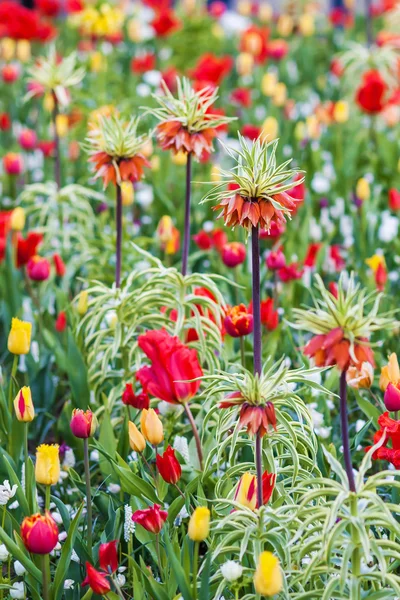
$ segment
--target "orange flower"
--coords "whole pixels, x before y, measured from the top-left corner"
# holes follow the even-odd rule
[[[96,172],[95,178],[102,177],[104,186],[105,188],[110,182],[115,185],[118,180],[118,175],[115,166],[117,163],[119,169],[120,179],[119,183],[122,181],[129,181],[133,183],[137,182],[143,177],[144,171],[144,167],[150,167],[150,163],[142,154],[138,154],[130,158],[124,158],[116,159],[105,152],[98,152],[89,158],[89,161],[94,163],[94,169]]]
[[[178,152],[193,153],[199,160],[204,153],[211,153],[213,149],[212,142],[216,135],[215,129],[209,128],[203,129],[202,131],[190,133],[188,129],[182,125],[179,121],[172,120],[170,121],[162,122],[157,125],[156,134],[158,142],[163,150],[168,150],[172,149],[176,155]]]

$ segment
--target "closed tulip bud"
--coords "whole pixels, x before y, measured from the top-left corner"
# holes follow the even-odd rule
[[[236,68],[239,75],[243,76],[250,75],[253,69],[254,65],[254,58],[252,54],[248,52],[243,52],[238,55],[236,62]]]
[[[333,112],[333,116],[334,120],[338,123],[344,123],[348,121],[349,117],[349,106],[348,102],[344,101],[339,101],[335,103]]]
[[[260,5],[259,10],[259,18],[261,22],[266,23],[270,22],[272,20],[273,16],[273,8],[271,4],[267,3],[263,4]]]
[[[133,422],[129,421],[129,440],[130,446],[132,450],[139,453],[143,452],[146,446],[146,441],[144,437]]]
[[[224,326],[227,334],[233,337],[242,337],[253,332],[253,315],[248,310],[244,304],[240,304],[240,305],[232,307],[228,312],[224,320]]]
[[[246,257],[246,248],[243,243],[237,242],[231,242],[225,244],[222,248],[221,253],[221,257],[224,265],[230,268],[233,268],[241,264],[245,261]]]
[[[24,229],[26,220],[25,211],[22,207],[17,207],[12,211],[10,223],[11,229],[14,231],[21,231]]]
[[[13,58],[14,58],[16,47],[16,43],[14,39],[10,38],[3,38],[1,41],[1,56],[5,61],[9,61]]]
[[[46,93],[44,96],[43,100],[43,104],[44,110],[46,110],[48,112],[52,112],[54,109],[54,99],[52,94],[50,93]]]
[[[266,264],[267,268],[274,271],[283,268],[286,264],[285,256],[284,255],[282,251],[282,250],[278,249],[277,251],[270,251],[266,258]]]
[[[243,16],[249,16],[251,15],[252,7],[252,2],[249,0],[239,0],[237,7],[238,13]]]
[[[360,200],[365,201],[369,199],[370,197],[370,188],[368,180],[365,178],[361,178],[357,181],[356,188],[356,195]]]
[[[279,125],[277,120],[275,117],[269,116],[264,122],[262,126],[261,136],[268,141],[274,140],[278,137],[279,131]]]
[[[133,204],[134,200],[134,191],[133,184],[129,181],[122,181],[120,185],[121,189],[122,203],[123,206],[130,206]]]
[[[386,389],[384,396],[384,404],[388,411],[400,411],[400,390],[397,386],[392,383],[389,383]]]
[[[30,61],[31,57],[31,45],[29,41],[30,40],[19,40],[17,44],[16,54],[18,59],[22,62],[24,63]]]
[[[187,161],[187,155],[184,151],[180,151],[175,154],[173,153],[171,156],[172,163],[178,166],[182,166],[186,165]]]
[[[13,64],[6,64],[1,68],[1,72],[2,78],[5,83],[11,84],[15,82],[19,78],[20,74],[20,70],[18,66]]]
[[[267,72],[263,77],[261,83],[261,88],[262,92],[264,95],[269,97],[273,95],[277,84],[278,83],[277,76],[274,72]]]
[[[23,170],[23,160],[21,155],[13,152],[8,152],[3,158],[3,165],[5,173],[9,175],[16,176],[20,175]]]
[[[14,400],[14,407],[16,416],[19,422],[29,422],[33,421],[35,414],[32,399],[31,391],[30,387],[24,386],[20,390]]]
[[[197,507],[194,511],[190,519],[188,528],[188,532],[189,538],[196,542],[200,542],[205,540],[209,534],[210,522],[210,510],[206,507]]]
[[[280,82],[276,85],[272,99],[273,104],[278,107],[282,107],[285,103],[287,98],[287,90],[286,85],[282,82]]]
[[[72,412],[72,417],[70,423],[71,430],[74,436],[78,438],[85,439],[93,436],[97,428],[98,423],[95,415],[90,409],[85,411],[81,409],[74,409]]]
[[[157,468],[162,478],[168,483],[172,484],[176,484],[179,480],[181,476],[181,466],[175,455],[174,449],[169,445],[163,455],[157,454],[156,458],[156,462]]]
[[[313,15],[308,13],[307,13],[300,15],[298,26],[299,24],[299,30],[302,35],[306,37],[308,37],[312,36],[315,32],[315,23]]]
[[[24,129],[18,137],[18,142],[22,149],[26,151],[31,151],[35,149],[37,145],[38,139],[35,131],[28,129]]]
[[[48,279],[50,275],[50,263],[46,258],[36,255],[29,259],[27,266],[27,274],[29,278],[33,281],[44,281]]]
[[[100,568],[104,571],[108,573],[114,573],[118,568],[118,562],[117,540],[109,542],[100,544],[99,551],[99,562]]]
[[[48,554],[54,549],[58,542],[59,531],[56,523],[49,511],[46,511],[45,515],[37,514],[24,518],[20,530],[20,534],[25,547],[30,552],[41,555]]]
[[[13,354],[20,355],[29,353],[31,340],[31,333],[32,327],[31,323],[20,320],[17,318],[12,318],[11,329],[8,338],[8,350]]]
[[[151,165],[151,169],[156,172],[158,172],[160,168],[160,157],[157,155],[153,155],[150,161]]]
[[[61,333],[66,330],[67,324],[67,317],[65,311],[61,311],[58,315],[55,324],[55,328],[57,332]]]
[[[84,316],[86,313],[88,309],[88,291],[86,290],[82,290],[79,296],[77,307],[77,311],[80,316]]]
[[[243,474],[240,480],[236,490],[234,498],[236,502],[252,510],[255,510],[257,503],[257,485],[256,476],[248,472]]]
[[[150,158],[153,153],[154,149],[153,148],[153,143],[151,139],[149,137],[144,143],[141,149],[141,153],[147,158]]]
[[[320,124],[317,117],[315,115],[311,115],[307,117],[306,122],[306,128],[308,137],[312,139],[317,139],[320,137],[321,129]]]
[[[127,26],[127,30],[128,38],[133,42],[137,43],[141,41],[141,33],[142,27],[140,22],[134,18],[132,18],[128,21]]]
[[[257,593],[266,596],[273,596],[281,591],[283,587],[283,582],[282,575],[278,558],[268,551],[265,551],[260,554],[256,571],[254,577],[254,586]]]
[[[277,31],[280,36],[285,37],[289,36],[292,33],[294,25],[293,19],[290,15],[286,14],[282,14],[279,18],[277,24]]]
[[[59,445],[55,444],[51,445],[43,444],[37,448],[36,453],[35,478],[37,483],[45,485],[54,485],[58,482],[60,475]]]
[[[141,427],[141,431],[146,440],[151,444],[155,446],[159,445],[163,441],[164,437],[163,427],[162,423],[154,409],[149,409],[143,409],[140,422]]]
[[[63,137],[67,136],[69,123],[68,122],[68,116],[64,114],[58,114],[56,118],[56,127],[57,133],[59,137]]]
[[[53,260],[55,268],[56,274],[59,278],[64,276],[66,271],[66,267],[64,262],[62,258],[59,254],[55,253],[53,256]]]

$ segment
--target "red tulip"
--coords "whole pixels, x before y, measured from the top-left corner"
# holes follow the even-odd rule
[[[372,69],[364,73],[362,83],[356,94],[356,101],[362,110],[370,114],[375,114],[381,112],[387,102],[383,101],[387,91],[387,85],[377,70]]]
[[[56,523],[49,511],[46,511],[45,516],[38,513],[25,518],[21,524],[20,533],[22,540],[27,550],[35,554],[48,554],[54,549],[58,542],[58,537],[59,531]]]
[[[301,278],[303,274],[303,270],[299,270],[297,263],[290,263],[292,264],[286,265],[278,270],[278,275],[281,281],[286,282],[292,281]]]
[[[246,248],[243,243],[237,242],[231,242],[224,245],[221,251],[221,257],[224,265],[230,268],[233,268],[244,262],[246,258]]]
[[[180,27],[181,23],[176,17],[173,11],[167,9],[159,12],[155,17],[151,23],[151,25],[156,33],[157,37],[165,37]]]
[[[181,342],[178,337],[173,337],[164,330],[149,331],[138,338],[138,345],[151,361],[151,366],[143,366],[137,373],[137,378],[141,383],[145,392],[173,404],[186,403],[197,393],[200,386],[200,381],[188,381],[201,377],[203,373],[197,357],[197,352]]]
[[[55,327],[56,331],[61,332],[65,331],[65,330],[67,326],[67,317],[65,311],[61,311],[58,315],[55,323]]]
[[[23,161],[21,155],[13,152],[10,152],[3,156],[3,163],[4,171],[9,175],[17,176],[21,174],[23,170]]]
[[[93,436],[96,430],[97,426],[97,419],[90,409],[84,411],[81,409],[75,409],[72,411],[72,415],[70,423],[71,430],[73,435],[78,438],[85,439]]]
[[[311,268],[315,267],[318,253],[322,245],[323,244],[317,243],[312,243],[310,244],[309,244],[306,256],[304,260],[304,265]]]
[[[110,584],[106,577],[106,574],[96,570],[89,562],[86,562],[86,577],[82,583],[82,587],[89,585],[92,591],[96,594],[100,595],[104,595],[108,593],[111,589]]]
[[[211,238],[212,236],[213,243],[217,251],[220,252],[225,244],[227,243],[227,235],[224,230],[218,228],[218,229],[213,230],[211,233]]]
[[[200,57],[191,73],[191,77],[197,82],[198,86],[205,87],[206,85],[215,86],[213,87],[220,85],[222,79],[228,75],[232,68],[233,60],[231,56],[222,56],[218,57],[210,52]]]
[[[232,91],[230,98],[232,102],[240,106],[248,108],[252,105],[251,90],[248,88],[237,88]]]
[[[135,395],[132,384],[129,383],[125,384],[125,389],[122,395],[122,403],[128,406],[132,406],[139,410],[145,409],[149,409],[150,405],[150,401],[148,396],[146,393],[142,393]]]
[[[117,540],[106,543],[100,544],[99,551],[99,560],[100,568],[104,571],[108,573],[114,573],[118,569],[118,565]]]
[[[279,323],[279,318],[278,311],[274,309],[274,302],[272,298],[268,298],[265,300],[261,301],[261,323],[270,331],[276,329]]]
[[[181,466],[175,455],[174,449],[169,445],[163,455],[157,454],[156,458],[156,462],[158,470],[161,476],[167,483],[176,484],[179,480],[181,476]]]
[[[62,277],[64,276],[66,271],[66,267],[64,262],[59,254],[55,253],[53,256],[53,260],[57,276]]]
[[[232,337],[241,337],[250,334],[253,330],[253,315],[248,310],[244,304],[240,304],[240,305],[232,307],[229,311],[224,320],[224,325],[227,333]]]
[[[2,67],[1,72],[2,78],[5,83],[10,83],[10,84],[14,82],[19,78],[20,72],[19,68],[15,65],[11,64],[7,64]]]
[[[246,124],[242,126],[241,134],[245,137],[251,140],[255,140],[259,137],[261,132],[261,128],[257,126],[250,124]]]
[[[2,131],[6,131],[10,129],[11,127],[11,120],[9,114],[5,112],[1,112],[3,113],[0,113],[0,130]]]
[[[154,504],[154,506],[142,510],[138,510],[132,515],[132,519],[134,522],[139,524],[147,530],[153,533],[158,534],[161,530],[168,516],[168,512],[160,509],[160,505]]]
[[[154,70],[156,63],[156,59],[155,55],[151,53],[146,54],[135,57],[131,60],[131,69],[133,73],[137,74],[141,74],[150,71]]]
[[[21,147],[22,148],[27,151],[31,151],[35,149],[37,145],[37,136],[35,131],[30,129],[24,129],[20,134],[18,138],[18,142]]]
[[[274,271],[275,270],[280,269],[284,267],[286,263],[285,257],[281,249],[276,250],[278,251],[270,251],[266,258],[266,264],[267,268]]]
[[[377,288],[379,291],[383,291],[385,287],[387,280],[388,277],[386,268],[384,264],[380,263],[378,266],[374,275],[375,277],[375,281]]]
[[[34,232],[29,232],[25,239],[19,233],[17,240],[17,267],[19,268],[25,265],[29,262],[30,258],[36,255],[38,245],[41,243],[43,238],[41,234]]]
[[[208,233],[203,230],[202,230],[197,234],[193,235],[192,238],[196,245],[202,250],[208,250],[213,246],[213,242],[212,238]]]
[[[392,211],[393,210],[400,210],[400,191],[396,190],[395,188],[391,188],[389,191],[389,205]]]
[[[50,265],[49,261],[45,258],[41,257],[35,254],[33,257],[29,259],[27,266],[27,274],[30,279],[34,281],[43,281],[47,279],[50,275]]]

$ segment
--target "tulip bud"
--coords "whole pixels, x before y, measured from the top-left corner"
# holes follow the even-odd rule
[[[164,437],[163,427],[162,423],[154,409],[149,409],[143,409],[140,422],[141,427],[141,431],[146,440],[151,444],[155,446],[159,445],[163,441]]]
[[[217,165],[213,165],[211,169],[211,180],[213,183],[217,183],[221,181],[221,170],[219,166]]]
[[[392,383],[389,383],[386,389],[384,396],[384,404],[388,411],[400,411],[400,390],[397,386]]]
[[[54,485],[58,482],[60,475],[59,445],[55,444],[51,445],[43,444],[37,448],[36,453],[35,478],[37,483],[45,485]]]
[[[249,312],[244,304],[240,304],[240,305],[232,307],[229,311],[224,320],[224,326],[228,334],[232,337],[241,337],[250,334],[253,330],[253,315]]]
[[[57,525],[55,521],[48,510],[45,515],[37,514],[27,517],[25,517],[21,525],[20,534],[25,547],[30,552],[41,555],[50,553],[54,549],[58,542],[58,537],[59,533]]]
[[[139,43],[141,40],[141,25],[139,21],[134,18],[132,18],[128,21],[127,26],[127,31],[128,37],[132,42]]]
[[[395,211],[396,210],[400,210],[400,191],[396,190],[395,188],[391,188],[389,191],[389,205],[391,209],[391,210]]]
[[[16,54],[18,59],[22,62],[24,63],[30,61],[31,57],[31,45],[29,41],[30,40],[19,40],[17,44]]]
[[[285,37],[289,36],[291,34],[293,30],[294,24],[293,20],[291,16],[287,14],[281,14],[278,20],[277,25],[277,31],[280,36]]]
[[[139,453],[143,452],[146,446],[146,441],[144,437],[137,428],[133,422],[129,421],[129,440],[130,446],[132,450]]]
[[[55,253],[53,256],[53,260],[56,272],[57,277],[62,277],[65,275],[66,269],[65,263],[59,254]]]
[[[105,60],[103,59],[103,55],[99,52],[92,52],[90,56],[90,68],[91,72],[97,73],[102,71],[105,70],[106,64]]]
[[[263,94],[268,97],[273,96],[277,82],[278,84],[277,75],[273,72],[267,72],[263,77],[261,83],[261,89]]]
[[[365,201],[369,199],[370,197],[370,188],[368,180],[365,178],[361,178],[357,181],[356,188],[356,195],[360,200]]]
[[[238,56],[236,60],[236,68],[239,75],[243,76],[250,75],[253,69],[254,65],[254,58],[252,54],[247,52],[241,52]]]
[[[245,16],[247,17],[251,15],[252,8],[252,4],[250,0],[239,0],[238,4],[237,5],[237,10],[240,15]]]
[[[79,295],[79,297],[77,307],[77,311],[80,316],[84,316],[86,313],[88,309],[88,292],[87,290],[83,290]]]
[[[57,133],[59,137],[64,137],[67,135],[68,131],[69,122],[68,121],[68,116],[64,114],[58,114],[56,118],[56,127]]]
[[[31,391],[30,387],[23,386],[20,390],[14,400],[14,407],[17,419],[21,422],[29,422],[33,421],[35,415],[33,402],[32,401]]]
[[[1,56],[5,61],[9,61],[13,59],[15,54],[16,44],[15,40],[7,37],[8,38],[3,38],[1,41]]]
[[[30,129],[24,129],[20,134],[18,138],[18,142],[22,149],[26,151],[31,151],[35,149],[37,145],[38,140],[36,132]]]
[[[383,366],[381,370],[381,374],[379,384],[381,390],[385,391],[390,383],[394,383],[396,386],[400,381],[400,370],[397,357],[395,353],[392,353],[389,358],[388,365]]]
[[[157,454],[156,458],[156,462],[157,468],[162,478],[168,483],[172,484],[176,484],[179,480],[181,476],[181,466],[175,455],[175,451],[169,445],[163,455]]]
[[[254,585],[257,593],[266,596],[273,596],[281,591],[283,587],[283,581],[278,558],[268,551],[265,551],[260,554],[258,563],[254,578]]]
[[[100,544],[99,551],[99,560],[100,568],[104,571],[108,573],[114,573],[118,568],[118,563],[117,540],[109,542]]]
[[[133,184],[129,181],[122,181],[120,185],[121,189],[122,203],[123,206],[130,206],[133,204],[134,200],[134,191]]]
[[[312,36],[315,32],[315,24],[313,15],[305,13],[300,16],[298,26],[299,24],[299,30],[302,35],[306,37],[308,37]]]
[[[259,18],[262,23],[267,23],[271,21],[273,17],[273,6],[268,3],[264,3],[259,6]]]
[[[274,117],[270,116],[263,122],[261,134],[263,139],[269,141],[273,140],[277,138],[279,133],[279,125],[277,119]]]
[[[10,222],[11,229],[14,231],[21,231],[24,229],[25,225],[26,218],[25,215],[25,210],[21,207],[16,207],[12,212]]]
[[[335,103],[333,112],[333,116],[334,120],[338,123],[344,123],[348,121],[349,117],[349,106],[348,102],[344,101],[339,101]]]
[[[27,274],[30,279],[34,281],[43,281],[49,278],[50,274],[50,263],[46,258],[36,255],[29,259],[27,266]]]
[[[285,103],[287,98],[287,90],[286,85],[282,82],[280,82],[276,84],[276,85],[272,99],[273,104],[278,107],[282,107]]]
[[[236,489],[234,498],[236,502],[252,510],[255,510],[257,503],[257,486],[256,475],[246,472],[242,476]]]
[[[160,157],[157,155],[153,155],[150,161],[151,165],[151,170],[155,172],[158,172],[160,168]]]
[[[78,438],[85,439],[93,436],[97,428],[97,419],[93,412],[90,409],[85,411],[81,409],[74,409],[72,412],[72,417],[70,423],[71,430],[73,435]]]
[[[61,311],[58,315],[55,324],[55,328],[57,332],[61,333],[66,330],[67,324],[67,317],[65,311]]]
[[[307,131],[306,130],[306,124],[302,121],[298,121],[300,122],[297,122],[294,130],[294,134],[295,138],[299,141],[303,140],[306,136]]]
[[[16,65],[12,64],[6,64],[1,68],[1,72],[2,78],[5,83],[11,84],[15,82],[19,77],[20,73],[20,69]]]
[[[206,539],[209,533],[210,523],[210,510],[206,507],[197,507],[194,511],[190,519],[188,528],[188,532],[189,538],[196,542],[200,542]]]
[[[221,257],[224,265],[230,268],[233,268],[244,262],[246,258],[246,249],[243,243],[237,242],[231,242],[224,245],[221,251]]]
[[[18,176],[22,173],[23,169],[23,161],[21,155],[13,152],[8,152],[3,158],[3,163],[4,171],[9,175]]]
[[[31,323],[20,320],[17,318],[12,318],[11,329],[8,338],[8,350],[13,354],[19,355],[24,354],[28,354],[30,349],[31,337],[31,333],[32,327]]]
[[[132,521],[139,524],[147,530],[153,533],[158,534],[161,530],[168,516],[167,511],[161,510],[159,505],[155,504],[153,506],[146,509],[141,510],[137,510],[132,516]]]
[[[43,104],[44,110],[48,112],[52,112],[54,109],[54,99],[52,94],[51,93],[47,93],[44,95]]]
[[[282,251],[282,250],[278,249],[277,251],[270,251],[266,258],[266,264],[267,268],[274,271],[283,268],[286,264],[285,256],[284,255]]]

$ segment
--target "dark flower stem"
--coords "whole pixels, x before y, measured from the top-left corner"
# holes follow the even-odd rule
[[[187,275],[188,260],[190,244],[190,222],[191,200],[191,173],[192,159],[192,155],[190,152],[187,154],[186,173],[186,184],[185,207],[184,230],[184,238],[182,256],[182,275]]]
[[[197,428],[195,421],[188,403],[184,403],[184,407],[187,415],[192,428],[195,440],[198,457],[199,462],[201,471],[203,469],[203,456],[200,437]]]
[[[346,370],[342,370],[340,377],[340,409],[341,429],[343,446],[343,450],[346,473],[347,473],[350,491],[354,492],[356,491],[352,466],[349,436],[348,425],[347,402],[347,393]]]
[[[86,495],[87,522],[87,547],[90,558],[92,555],[92,510],[91,491],[90,472],[89,455],[89,451],[88,438],[84,438],[84,465],[85,473]]]
[[[57,129],[57,117],[59,113],[59,109],[58,100],[54,90],[52,94],[54,104],[53,111],[53,117],[54,139],[55,146],[54,153],[55,151],[54,164],[54,176],[57,187],[59,190],[61,187],[61,171],[60,148],[60,141]]]
[[[373,33],[372,29],[373,27],[371,9],[371,0],[365,0],[365,15],[367,46],[368,47],[372,46],[373,38]]]
[[[116,248],[116,264],[115,279],[116,287],[120,287],[121,271],[122,245],[122,198],[121,187],[117,182],[116,187]]]
[[[252,228],[252,294],[253,316],[253,370],[255,375],[261,375],[262,369],[261,317],[260,288],[260,267],[259,244],[259,231],[258,226]],[[257,496],[258,506],[262,507],[262,439],[257,432],[255,443],[255,457],[257,481]]]

